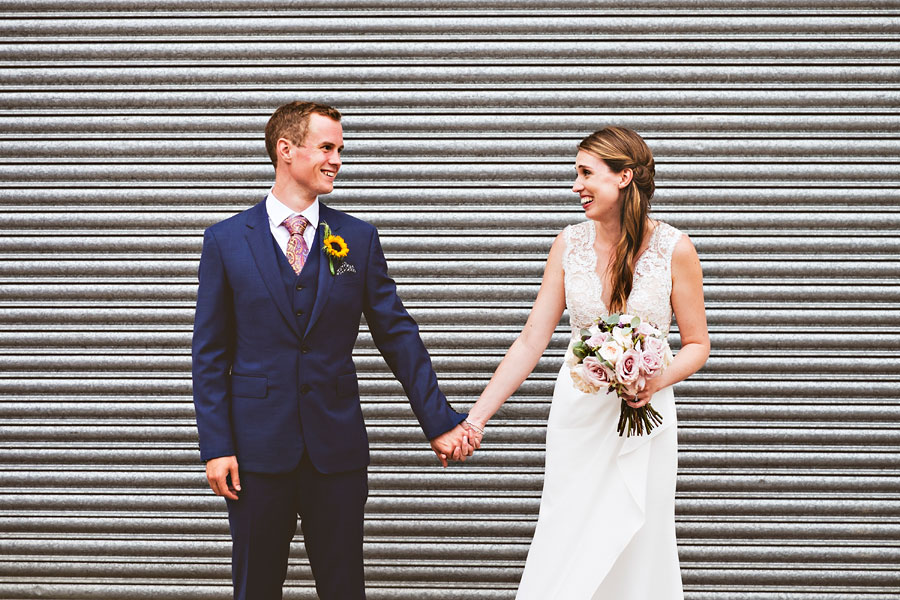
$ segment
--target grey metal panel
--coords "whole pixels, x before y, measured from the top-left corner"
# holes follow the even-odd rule
[[[260,134],[274,106],[301,97],[336,104],[345,113],[346,167],[329,202],[379,226],[394,276],[432,354],[443,388],[459,408],[472,403],[526,319],[554,234],[583,216],[569,188],[575,143],[607,122],[630,126],[644,134],[659,160],[655,214],[690,234],[703,259],[713,355],[705,369],[678,387],[680,463],[676,516],[688,600],[882,600],[898,596],[900,361],[900,177],[898,173],[900,3],[886,0],[610,1],[599,7],[569,0],[364,0],[344,3],[225,0],[0,0],[0,304],[0,598],[227,598],[229,540],[222,503],[205,489],[190,401],[189,352],[197,260],[203,228],[261,199],[272,177]],[[564,321],[534,373],[492,424],[484,451],[463,467],[440,471],[402,396],[363,326],[356,357],[373,456],[365,545],[371,599],[512,598],[533,530],[542,482],[544,427],[567,333]],[[305,553],[298,542],[292,554],[286,598],[314,598]]]

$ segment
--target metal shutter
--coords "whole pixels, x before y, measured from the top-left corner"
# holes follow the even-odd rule
[[[422,328],[444,389],[459,409],[472,403],[527,317],[553,235],[584,216],[569,189],[576,141],[604,124],[624,124],[643,133],[659,161],[655,215],[691,234],[704,263],[713,355],[704,370],[676,388],[681,424],[677,513],[683,575],[688,600],[887,600],[900,594],[900,479],[898,475],[900,352],[899,196],[900,2],[842,0],[666,1],[430,0],[307,2],[231,0],[0,0],[0,533],[0,599],[227,598],[230,592],[229,542],[224,503],[209,492],[197,454],[191,397],[189,344],[202,229],[263,198],[272,177],[261,133],[274,107],[297,98],[332,103],[345,113],[346,164],[330,204],[377,224],[403,298]],[[371,599],[512,599],[533,530],[541,491],[545,418],[567,334],[565,320],[535,373],[491,424],[484,451],[463,467],[439,469],[399,389],[364,333],[356,354],[373,452],[366,534],[367,575]],[[315,598],[299,542],[292,560],[285,598]]]

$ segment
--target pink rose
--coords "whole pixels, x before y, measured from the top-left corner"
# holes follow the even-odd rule
[[[619,318],[619,324],[624,325],[630,327],[634,317],[633,315],[625,314],[621,314]]]
[[[624,352],[619,360],[616,364],[616,375],[619,382],[626,385],[636,382],[640,374],[640,360],[641,354],[637,350],[629,349]]]
[[[661,373],[665,365],[663,363],[663,345],[661,341],[655,338],[647,338],[644,342],[644,349],[641,353],[641,372],[649,378],[655,377]]]
[[[592,356],[587,356],[583,361],[583,375],[585,379],[589,384],[601,389],[609,385],[612,379],[613,374],[600,360]]]
[[[655,327],[646,322],[642,321],[636,329],[637,333],[648,337],[653,336],[658,336],[661,332]]]
[[[570,372],[573,384],[576,389],[586,394],[597,393],[597,389],[587,383],[584,378],[585,371],[582,364],[581,364],[570,370]]]
[[[609,337],[609,333],[600,331],[592,335],[585,343],[592,348],[599,348]]]

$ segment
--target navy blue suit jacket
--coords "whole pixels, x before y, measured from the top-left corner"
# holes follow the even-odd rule
[[[276,473],[293,470],[305,449],[318,472],[329,473],[364,468],[370,459],[355,367],[351,357],[362,313],[380,352],[403,387],[426,437],[432,438],[456,426],[465,416],[454,412],[439,389],[430,358],[420,338],[418,328],[398,298],[394,281],[389,277],[376,227],[320,203],[320,222],[327,222],[334,234],[342,236],[350,249],[346,260],[356,271],[332,275],[324,255],[318,262],[317,293],[306,329],[300,332],[278,264],[264,201],[205,230],[199,270],[199,283],[192,349],[193,392],[202,460],[236,454],[240,468],[253,472]],[[309,252],[323,252],[319,242]]]

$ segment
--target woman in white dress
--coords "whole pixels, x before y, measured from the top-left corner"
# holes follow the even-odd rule
[[[531,373],[548,344],[564,309],[568,308],[573,338],[600,317],[615,313],[637,315],[668,333],[674,309],[682,344],[676,358],[660,376],[651,380],[628,404],[637,408],[650,402],[663,417],[662,424],[643,436],[619,437],[617,430],[621,402],[614,393],[584,394],[573,387],[567,364],[561,367],[554,392],[548,423],[545,479],[538,522],[517,595],[517,600],[682,600],[683,593],[675,535],[674,503],[677,462],[676,416],[672,386],[700,369],[710,354],[699,259],[689,238],[668,224],[649,219],[650,199],[654,190],[654,160],[642,137],[626,128],[609,127],[583,139],[576,157],[574,192],[579,195],[588,221],[566,227],[552,243],[539,292],[527,322],[468,416],[477,448],[488,420]]]

